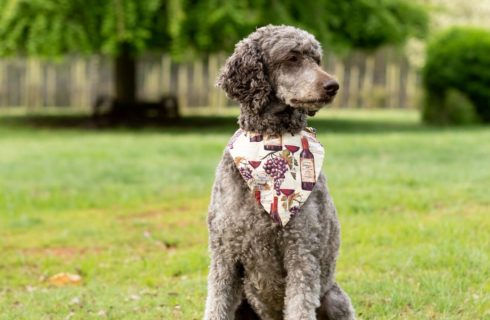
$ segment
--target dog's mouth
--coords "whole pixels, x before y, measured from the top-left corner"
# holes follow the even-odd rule
[[[305,105],[320,106],[320,107],[324,105],[332,102],[334,97],[332,96],[327,96],[317,99],[291,99],[291,103],[295,105],[300,105],[304,106]]]
[[[335,95],[331,96],[327,95],[323,97],[318,99],[291,99],[290,101],[292,106],[296,108],[301,108],[305,110],[309,116],[314,116],[321,108],[327,104],[331,103],[333,100]]]

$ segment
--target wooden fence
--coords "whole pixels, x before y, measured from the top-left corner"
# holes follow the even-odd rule
[[[55,106],[89,110],[98,95],[113,95],[112,61],[106,57],[94,56],[89,58],[70,57],[57,62],[49,62],[30,58],[26,59],[20,58],[0,60],[0,107],[26,106],[33,110]],[[420,88],[419,74],[415,67],[411,66],[405,57],[393,50],[384,49],[370,55],[355,53],[342,59],[331,56],[324,57],[324,68],[337,78],[341,85],[341,90],[334,103],[334,107],[345,108],[413,108],[417,106]],[[221,54],[193,62],[177,64],[167,56],[146,55],[138,60],[137,84],[139,89],[138,95],[141,99],[156,100],[164,94],[174,93],[178,96],[184,112],[191,113],[195,110],[219,111],[235,104],[226,98],[222,91],[214,87],[214,83],[220,68],[224,63],[226,56]]]

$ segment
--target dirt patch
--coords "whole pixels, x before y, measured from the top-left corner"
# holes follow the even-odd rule
[[[47,248],[29,248],[21,249],[22,253],[29,255],[41,255],[45,256],[68,257],[87,254],[98,253],[104,250],[104,248],[100,247],[81,248],[71,247],[49,247]]]
[[[150,211],[145,211],[128,215],[123,218],[130,219],[150,219],[158,217],[163,215],[166,213],[162,210],[148,210]]]
[[[151,219],[166,215],[189,211],[191,208],[187,206],[182,206],[178,207],[169,209],[161,209],[149,210],[140,212],[132,213],[126,215],[122,215],[117,217],[118,220],[128,220],[143,219],[141,220],[147,219]]]

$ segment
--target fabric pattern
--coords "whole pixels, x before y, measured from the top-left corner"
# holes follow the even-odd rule
[[[271,216],[274,221],[284,226],[292,217],[300,212],[300,208],[304,204],[311,192],[317,180],[323,164],[324,154],[324,147],[317,141],[314,129],[308,128],[294,135],[288,133],[268,136],[238,129],[228,143],[228,149],[241,175],[251,190],[256,199]]]

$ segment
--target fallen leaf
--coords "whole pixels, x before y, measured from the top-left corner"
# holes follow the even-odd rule
[[[76,314],[74,312],[70,312],[64,319],[65,320],[69,320]]]
[[[131,296],[130,294],[130,299],[134,301],[137,301],[141,299],[141,296],[137,294],[132,294]]]
[[[26,287],[26,291],[30,293],[36,291],[37,289],[38,288],[29,285]]]
[[[81,276],[76,274],[63,273],[59,273],[55,275],[54,275],[47,279],[47,282],[52,285],[57,286],[76,285],[80,285],[82,280]]]

